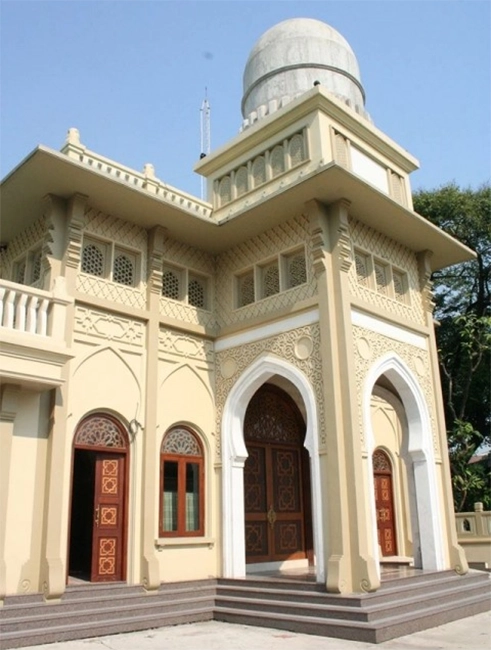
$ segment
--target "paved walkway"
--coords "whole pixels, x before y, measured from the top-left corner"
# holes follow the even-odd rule
[[[70,641],[24,648],[25,650],[233,650],[375,650],[379,648],[385,650],[489,650],[491,646],[491,612],[488,612],[386,642],[377,645],[294,633],[285,631],[216,622],[197,623],[124,634],[74,641]]]

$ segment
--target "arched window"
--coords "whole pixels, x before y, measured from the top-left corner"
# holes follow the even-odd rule
[[[204,535],[204,473],[203,452],[201,444],[196,435],[190,430],[184,427],[175,427],[168,431],[164,437],[161,448],[160,470],[161,492],[159,535],[163,537],[173,536],[179,537]]]

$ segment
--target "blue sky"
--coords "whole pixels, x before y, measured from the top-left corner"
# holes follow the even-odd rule
[[[237,134],[241,121],[242,74],[250,49],[265,30],[290,17],[312,17],[329,23],[347,39],[357,56],[367,97],[366,107],[378,127],[420,160],[421,169],[412,175],[413,188],[431,189],[449,181],[474,188],[491,178],[491,3],[487,0],[321,0],[317,1],[251,0],[57,0],[47,1],[1,0],[1,87],[2,95],[0,157],[2,178],[39,143],[58,149],[63,145],[67,128],[74,126],[80,130],[82,143],[90,149],[140,171],[147,162],[154,164],[159,179],[199,196],[200,179],[192,170],[200,152],[200,107],[207,87],[211,110],[212,150]]]

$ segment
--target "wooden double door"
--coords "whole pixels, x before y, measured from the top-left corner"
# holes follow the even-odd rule
[[[248,454],[245,464],[244,473],[245,545],[247,563],[273,562],[304,558],[313,559],[310,508],[310,485],[308,471],[308,458],[303,445],[305,426],[294,402],[285,392],[273,386],[265,385],[253,397],[245,416],[245,437]]]
[[[120,581],[125,580],[127,475],[127,450],[122,447],[118,449],[94,448],[87,445],[87,440],[81,436],[83,445],[79,443],[74,450],[70,538],[69,575],[96,582]],[[122,437],[120,442],[122,446],[125,442]]]

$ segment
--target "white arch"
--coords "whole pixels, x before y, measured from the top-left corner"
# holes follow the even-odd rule
[[[406,463],[410,496],[411,518],[415,566],[424,569],[442,570],[444,566],[443,544],[441,534],[439,496],[434,456],[431,420],[424,395],[415,377],[403,361],[393,352],[379,359],[371,368],[366,377],[363,394],[363,419],[368,457],[368,466],[369,494],[374,495],[372,455],[375,447],[375,439],[372,427],[371,412],[371,397],[375,383],[381,375],[385,375],[395,387],[404,407],[407,424],[407,433],[402,443],[401,454]],[[371,500],[372,539],[376,555],[378,555],[377,524],[374,499]]]
[[[244,440],[243,431],[245,413],[250,400],[259,387],[274,375],[279,375],[289,380],[298,390],[304,402],[306,411],[306,435],[304,445],[309,452],[312,490],[312,504],[313,538],[317,578],[318,582],[325,582],[325,567],[323,545],[320,470],[318,450],[318,429],[317,408],[314,392],[306,376],[298,369],[283,359],[268,354],[260,357],[245,370],[234,385],[229,394],[224,407],[221,432],[222,451],[223,491],[223,571],[224,577],[244,577],[246,572],[245,559],[245,526],[243,472],[244,464],[248,455]]]

